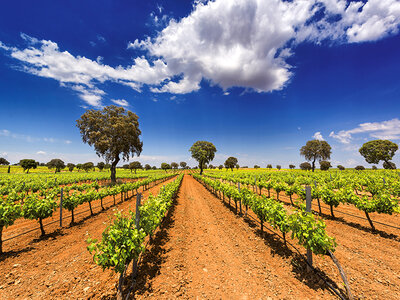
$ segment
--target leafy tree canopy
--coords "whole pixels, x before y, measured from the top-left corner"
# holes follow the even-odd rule
[[[136,170],[138,169],[142,169],[143,168],[140,162],[139,161],[135,161],[129,164],[129,169],[132,170],[130,171],[135,170],[135,174],[136,174]]]
[[[171,164],[171,168],[176,169],[178,169],[179,165],[175,162],[172,162]]]
[[[329,170],[330,166],[331,168],[331,163],[328,161],[320,161],[320,169],[324,171]]]
[[[203,172],[203,169],[207,163],[211,162],[214,158],[216,152],[217,152],[216,148],[211,142],[203,141],[196,141],[192,146],[189,151],[190,151],[193,158],[199,162],[200,172],[200,176]]]
[[[187,165],[187,163],[185,162],[180,162],[180,165],[182,169],[185,169]]]
[[[10,164],[5,158],[1,157],[0,160],[0,165],[9,165]]]
[[[92,162],[87,162],[83,164],[82,165],[82,169],[86,171],[87,172],[92,169],[94,169],[94,163]]]
[[[111,161],[111,182],[116,183],[116,166],[120,160],[121,156],[123,160],[127,161],[131,155],[135,155],[139,156],[142,151],[143,144],[140,138],[141,132],[139,128],[138,116],[131,111],[127,111],[123,108],[113,105],[105,107],[102,111],[92,109],[85,112],[77,122],[77,126],[80,130],[81,135],[84,143],[88,143],[90,146],[94,146],[97,155],[103,157],[107,163]]]
[[[233,168],[236,167],[236,166],[238,162],[237,158],[233,157],[229,157],[225,162],[224,164],[226,169],[230,168],[233,172]]]
[[[300,150],[300,155],[305,157],[306,160],[312,162],[312,171],[316,170],[315,169],[315,163],[317,160],[320,161],[328,159],[330,159],[331,151],[331,147],[326,141],[314,140],[310,140]]]
[[[20,160],[19,165],[25,170],[29,173],[29,170],[32,169],[36,169],[37,167],[36,161],[32,159],[22,159],[24,160]]]
[[[161,169],[165,170],[166,172],[167,169],[171,169],[171,166],[167,163],[162,163],[161,165]]]
[[[359,150],[360,153],[365,159],[368,163],[377,164],[381,161],[386,162],[388,167],[392,166],[389,163],[392,159],[395,153],[398,149],[398,145],[388,140],[374,140],[364,143],[363,145]]]
[[[105,163],[104,162],[100,162],[97,164],[97,168],[101,171],[105,168]]]
[[[67,168],[68,168],[71,173],[75,167],[75,164],[71,163],[69,163],[67,164]]]
[[[303,170],[311,170],[311,168],[312,168],[310,163],[306,162],[304,162],[300,164],[300,169]]]
[[[51,159],[47,164],[48,168],[53,169],[51,168],[55,168],[55,173],[60,171],[65,168],[65,162],[60,159]]]

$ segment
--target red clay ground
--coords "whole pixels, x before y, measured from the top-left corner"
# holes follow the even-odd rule
[[[306,274],[303,260],[295,251],[285,248],[282,241],[270,232],[261,236],[257,222],[237,216],[219,199],[215,197],[190,176],[185,175],[179,194],[165,221],[154,237],[139,264],[138,282],[133,296],[138,299],[193,299],[337,299],[320,279],[312,273]],[[0,259],[0,299],[32,298],[36,299],[77,298],[114,299],[117,274],[109,270],[104,271],[92,262],[92,258],[86,249],[87,232],[98,239],[106,226],[105,222],[112,213],[111,209],[90,218],[84,219],[76,226],[62,229],[46,239],[31,241],[38,236],[38,231],[30,237],[18,238],[12,252]],[[400,253],[400,242],[394,237],[370,232],[337,220],[326,220],[328,233],[336,237],[338,244],[335,254],[347,273],[356,299],[400,299],[400,266],[398,258]],[[330,258],[314,258],[315,265],[331,283],[341,285],[341,279]],[[133,208],[135,201],[129,201],[116,206],[120,209]],[[157,193],[160,185],[144,193],[146,198],[150,192]]]
[[[307,277],[303,271],[293,267],[292,260],[297,261],[297,257],[293,256],[271,237],[268,243],[273,243],[272,247],[252,228],[240,218],[235,215],[199,183],[189,176],[185,176],[180,191],[174,210],[170,215],[164,227],[157,233],[153,246],[148,249],[140,265],[139,270],[137,288],[134,296],[138,299],[172,299],[176,298],[195,299],[335,299],[333,295],[323,287],[319,286],[317,278]]]
[[[114,214],[114,209],[109,209],[92,217],[81,215],[76,219],[77,225],[58,229],[58,224],[52,224],[46,230],[52,233],[43,239],[39,239],[40,230],[17,238],[9,242],[5,242],[3,250],[9,252],[0,257],[0,299],[58,299],[62,298],[77,299],[84,299],[92,297],[98,298],[104,294],[115,294],[114,287],[117,277],[110,269],[103,272],[101,268],[92,262],[92,258],[86,248],[86,240],[89,234],[94,238],[99,238],[107,225],[108,218]],[[121,210],[135,209],[135,201],[131,200],[119,204],[114,208]],[[162,186],[173,180],[173,178],[142,193],[145,198],[151,193],[157,194]]]

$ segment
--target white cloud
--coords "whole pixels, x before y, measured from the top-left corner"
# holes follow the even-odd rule
[[[10,131],[9,131],[5,129],[1,130],[0,131],[0,136],[10,136]]]
[[[321,133],[322,132],[316,132],[312,137],[317,140],[324,141],[324,139]]]
[[[7,46],[0,42],[0,47],[14,58],[22,62],[24,71],[38,76],[55,79],[64,86],[74,89],[87,104],[99,107],[105,92],[95,87],[106,81],[110,81],[128,86],[140,92],[143,85],[149,85],[152,92],[183,94],[199,90],[201,81],[205,79],[212,85],[218,85],[225,91],[231,87],[240,87],[258,92],[267,92],[284,89],[293,75],[292,66],[287,63],[287,59],[293,54],[296,46],[305,41],[319,44],[325,40],[341,43],[353,43],[373,41],[398,32],[400,20],[400,2],[396,0],[371,0],[367,1],[321,0],[306,1],[302,0],[285,1],[281,0],[226,0],[204,1],[196,0],[193,5],[193,10],[189,15],[179,20],[164,20],[164,29],[160,30],[154,38],[149,37],[129,43],[127,47],[145,51],[147,55],[135,58],[132,64],[127,66],[111,66],[103,64],[101,60],[94,60],[65,51],[61,51],[54,41],[40,40],[21,33],[21,36],[29,46],[24,49]],[[99,35],[96,42],[104,42],[104,38]],[[160,6],[157,11],[163,12]]]
[[[46,152],[44,151],[39,151],[37,152],[36,153],[36,154],[41,155],[46,155]]]
[[[111,101],[115,104],[120,105],[118,106],[128,107],[129,105],[129,103],[124,99],[112,99]]]
[[[69,140],[65,140],[64,143],[67,144],[71,144],[73,142]]]
[[[353,134],[363,134],[367,133],[372,138],[381,139],[396,140],[400,140],[400,120],[396,118],[391,120],[380,122],[371,122],[359,124],[359,126],[353,129],[349,130],[342,130],[337,133],[332,131],[329,136],[335,138],[340,142],[345,144],[349,144],[353,138]]]

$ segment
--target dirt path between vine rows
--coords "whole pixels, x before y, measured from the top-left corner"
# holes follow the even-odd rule
[[[11,245],[6,245],[5,249],[6,253],[0,257],[0,299],[82,299],[106,297],[114,297],[116,292],[115,285],[119,277],[112,270],[105,270],[93,263],[91,254],[86,250],[88,234],[93,238],[100,239],[102,233],[108,224],[108,220],[115,213],[115,209],[127,211],[130,209],[135,211],[135,198],[118,204],[111,209],[98,213],[91,217],[79,218],[76,225],[53,231],[44,238],[38,239],[38,231],[16,238]],[[167,184],[175,179],[175,177],[153,187],[142,193],[145,200],[151,193],[156,196],[162,186]]]
[[[310,278],[302,268],[295,268],[293,262],[296,258],[287,254],[284,248],[279,249],[279,242],[274,248],[270,248],[262,238],[245,222],[234,214],[199,183],[190,176],[186,175],[183,180],[176,203],[162,228],[156,235],[152,246],[147,249],[139,268],[138,280],[135,292],[135,299],[172,299],[176,298],[191,299],[336,299],[325,287],[321,282],[315,282],[315,278]]]

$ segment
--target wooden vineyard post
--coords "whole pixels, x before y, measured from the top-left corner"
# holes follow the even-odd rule
[[[138,193],[136,199],[136,211],[135,226],[138,231],[140,228],[140,214],[141,198],[142,194]],[[133,260],[132,273],[132,279],[133,281],[136,277],[138,269],[137,264],[138,263],[137,259],[135,259]]]
[[[63,195],[63,188],[61,188],[60,204],[60,227],[62,227],[62,211]]]
[[[240,215],[242,215],[242,202],[240,197],[239,201],[240,209]],[[240,194],[240,182],[238,182],[238,190]]]
[[[306,212],[311,212],[311,200],[312,202],[311,193],[311,188],[310,186],[306,186],[305,191],[306,189]],[[312,270],[311,268],[312,266],[312,253],[311,249],[307,248],[307,270],[308,272]]]

